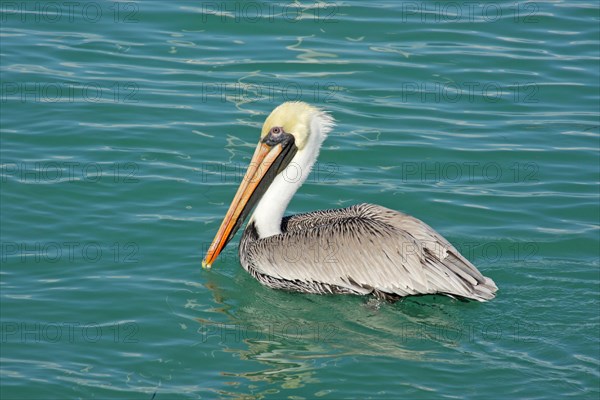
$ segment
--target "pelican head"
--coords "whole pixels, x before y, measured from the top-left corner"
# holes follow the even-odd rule
[[[330,115],[315,107],[303,102],[285,102],[274,109],[264,122],[261,133],[261,139],[263,139],[271,132],[273,128],[280,128],[294,137],[295,144],[299,151],[304,150],[310,138],[320,140],[319,145],[320,145],[332,128],[334,123]]]
[[[240,227],[249,213],[256,206],[252,219],[260,237],[266,237],[281,233],[281,221],[286,208],[293,195],[306,179],[317,157],[322,143],[334,125],[334,119],[329,114],[304,102],[286,102],[274,109],[263,124],[260,139],[249,166],[225,217],[202,263],[204,268],[209,268]]]

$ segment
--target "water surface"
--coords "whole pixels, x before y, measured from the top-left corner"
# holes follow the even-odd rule
[[[600,17],[597,2],[506,2],[469,5],[437,2],[320,3],[224,2],[82,2],[72,6],[42,1],[2,3],[1,54],[1,258],[1,395],[2,399],[127,398],[308,398],[597,398],[600,392],[599,235]],[[371,202],[412,214],[435,227],[501,288],[496,299],[488,303],[465,303],[438,296],[410,298],[391,306],[356,297],[288,294],[262,287],[240,268],[235,238],[210,272],[201,270],[201,258],[215,233],[253,152],[264,117],[277,105],[286,100],[304,100],[329,110],[339,124],[324,144],[317,166],[290,205],[289,213]]]

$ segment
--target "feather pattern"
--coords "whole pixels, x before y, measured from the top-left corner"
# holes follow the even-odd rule
[[[248,224],[240,243],[239,254],[242,266],[264,285],[274,288],[318,294],[339,293],[366,295],[371,294],[387,300],[395,300],[406,295],[429,294],[442,294],[483,301],[492,299],[497,288],[492,280],[485,277],[445,239],[425,223],[411,216],[374,204],[360,204],[346,208],[319,211],[285,217],[281,223],[281,233],[261,239],[252,221]]]

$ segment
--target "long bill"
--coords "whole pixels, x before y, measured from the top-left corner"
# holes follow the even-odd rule
[[[233,237],[242,224],[244,220],[272,183],[278,173],[287,166],[297,151],[293,140],[285,141],[272,146],[262,141],[257,146],[249,166],[225,217],[202,262],[202,268],[210,268],[213,263],[227,244]]]

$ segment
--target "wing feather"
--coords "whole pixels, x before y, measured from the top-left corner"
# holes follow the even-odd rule
[[[301,281],[318,285],[329,285],[343,288],[359,293],[381,292],[399,296],[440,293],[460,296],[481,301],[492,299],[497,288],[491,279],[485,277],[444,238],[429,226],[416,218],[379,206],[368,204],[361,204],[343,209],[322,211],[288,217],[282,223],[284,233],[254,241],[248,248],[252,265],[259,273],[288,281]]]

